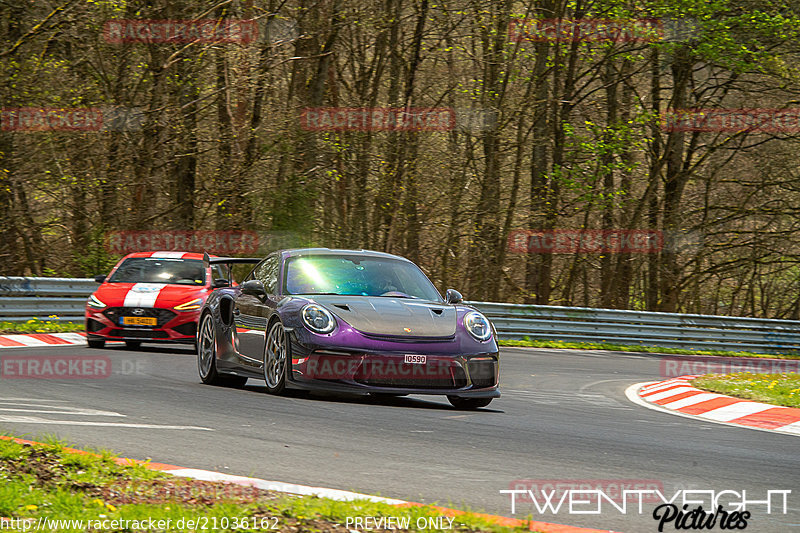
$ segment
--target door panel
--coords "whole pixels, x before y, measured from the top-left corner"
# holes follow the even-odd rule
[[[260,367],[263,365],[263,361],[267,323],[277,305],[273,294],[276,288],[277,271],[280,257],[274,253],[257,265],[248,279],[256,279],[262,282],[268,294],[261,296],[248,295],[240,293],[235,302],[234,311],[234,318],[238,328],[252,331],[238,333],[239,343],[239,353],[243,363]]]

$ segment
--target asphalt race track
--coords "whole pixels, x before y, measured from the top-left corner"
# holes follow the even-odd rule
[[[267,395],[262,383],[251,380],[244,391],[200,385],[192,348],[149,345],[136,352],[118,346],[96,351],[74,346],[2,350],[0,357],[108,356],[114,371],[105,379],[42,380],[0,379],[0,430],[36,437],[52,433],[76,446],[112,449],[123,456],[273,480],[358,491],[413,501],[463,505],[511,517],[510,495],[499,493],[519,480],[643,480],[661,484],[667,497],[679,489],[747,490],[749,500],[764,499],[768,490],[791,490],[788,515],[775,507],[768,516],[763,505],[754,507],[746,532],[800,532],[800,437],[721,425],[654,411],[628,402],[623,391],[633,383],[660,379],[658,355],[503,348],[501,360],[501,397],[480,412],[457,411],[441,396],[389,399],[293,394],[285,398]],[[656,521],[650,515],[655,504],[645,504],[642,516],[634,506],[626,515],[607,505],[601,514],[537,514],[530,503],[517,503],[517,518],[531,514],[537,520],[636,533],[658,530]]]

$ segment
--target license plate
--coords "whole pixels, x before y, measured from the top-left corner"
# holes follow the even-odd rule
[[[122,319],[122,325],[147,326],[157,326],[157,319],[154,317],[146,317],[124,316]]]
[[[406,354],[404,360],[405,363],[414,364],[426,364],[427,356],[425,355],[418,355]]]

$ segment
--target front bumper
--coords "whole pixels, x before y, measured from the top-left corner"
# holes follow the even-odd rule
[[[150,342],[162,342],[195,343],[197,326],[201,310],[180,312],[159,309],[163,318],[159,318],[158,326],[125,326],[114,322],[108,317],[117,315],[108,312],[109,308],[99,310],[87,307],[85,314],[86,335],[90,339],[119,340],[134,340]]]
[[[364,393],[457,395],[463,397],[498,397],[499,361],[497,352],[485,352],[470,354],[456,354],[432,353],[417,346],[414,351],[399,349],[372,351],[345,351],[326,348],[310,348],[299,343],[295,339],[292,345],[292,370],[290,380],[293,386],[304,389]],[[406,362],[406,355],[416,356],[425,355],[425,363]]]

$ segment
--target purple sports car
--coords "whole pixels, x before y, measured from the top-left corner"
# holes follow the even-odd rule
[[[396,255],[362,250],[296,249],[274,252],[264,259],[205,258],[208,264],[229,264],[240,263],[258,263],[240,285],[218,288],[208,298],[202,310],[197,334],[198,368],[202,383],[243,387],[248,378],[264,379],[269,393],[278,394],[289,388],[384,395],[433,394],[445,395],[453,406],[466,409],[485,407],[498,395],[498,349],[492,324],[478,311],[461,303],[460,293],[449,289],[444,299],[416,264]],[[214,284],[225,285],[222,279]]]

